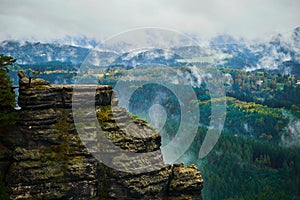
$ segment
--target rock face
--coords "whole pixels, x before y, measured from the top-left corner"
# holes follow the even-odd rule
[[[181,164],[171,165],[164,164],[160,150],[161,140],[160,135],[143,121],[130,116],[125,109],[115,106],[117,100],[111,86],[97,86],[95,98],[95,109],[97,109],[97,116],[105,137],[115,145],[128,152],[138,153],[157,152],[153,158],[155,165],[152,170],[139,169],[135,173],[117,170],[102,163],[93,156],[97,149],[92,152],[86,148],[80,137],[74,124],[72,105],[73,85],[51,85],[43,80],[32,80],[29,86],[27,77],[21,71],[20,75],[19,105],[23,108],[19,111],[19,120],[14,130],[6,133],[2,143],[11,150],[6,152],[1,147],[0,156],[1,161],[6,163],[6,180],[8,186],[11,199],[148,199],[201,199],[201,190],[203,186],[203,181],[199,170],[194,166],[185,167]],[[117,153],[109,148],[106,153],[109,161],[112,165],[130,168],[134,163],[131,158],[121,153]],[[81,86],[82,92],[89,91],[90,86]],[[131,120],[134,126],[127,126]],[[137,157],[136,162],[141,162]],[[111,105],[114,104],[113,110]],[[10,160],[10,165],[7,164]]]

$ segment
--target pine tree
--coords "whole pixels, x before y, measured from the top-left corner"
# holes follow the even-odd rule
[[[10,79],[7,74],[9,70],[8,67],[13,64],[16,60],[17,59],[11,58],[13,57],[2,55],[4,54],[0,54],[0,111],[0,126],[5,126],[13,123],[14,121],[14,109],[13,109],[15,105],[15,95],[13,91],[12,90],[12,82]]]

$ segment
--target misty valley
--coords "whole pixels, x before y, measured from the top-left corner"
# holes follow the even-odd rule
[[[16,63],[9,65],[7,74],[12,81],[11,86],[19,86],[18,71],[23,71],[26,76],[32,80],[33,88],[40,78],[47,81],[55,88],[43,84],[35,94],[35,90],[23,91],[24,95],[38,96],[40,90],[50,90],[49,99],[63,91],[69,95],[69,85],[83,84],[106,85],[116,90],[119,106],[115,111],[120,119],[126,115],[121,112],[127,112],[138,126],[154,128],[150,131],[160,131],[161,139],[159,146],[155,138],[149,142],[149,149],[161,149],[163,156],[173,155],[172,151],[163,149],[174,140],[184,122],[187,127],[196,126],[197,128],[191,143],[181,156],[176,159],[176,163],[182,163],[186,166],[195,166],[200,170],[204,183],[201,194],[203,199],[225,200],[272,199],[283,199],[300,200],[300,68],[299,53],[300,39],[299,34],[300,28],[296,28],[289,39],[279,35],[265,43],[247,44],[235,40],[229,36],[218,37],[211,41],[209,46],[203,48],[195,46],[184,46],[171,48],[167,51],[160,49],[142,50],[117,54],[112,51],[93,50],[103,59],[102,67],[84,60],[90,54],[90,49],[81,46],[61,45],[54,43],[7,41],[0,42],[0,53],[17,59]],[[209,130],[220,129],[221,133],[212,150],[203,158],[198,157]],[[111,118],[114,108],[107,103],[97,115],[104,128],[117,132]],[[72,131],[68,124],[69,114],[58,106],[60,119],[66,120],[57,122],[55,129],[62,130],[65,126]],[[0,198],[10,191],[6,186],[2,175],[0,186]],[[127,87],[131,98],[123,99],[121,93]],[[64,99],[56,101],[69,109],[71,105]],[[182,100],[179,95],[187,96],[188,90],[196,95]],[[35,113],[39,108],[34,107],[29,111],[38,115],[47,115],[44,113]],[[110,89],[104,88],[107,98],[112,98]],[[1,138],[0,149],[6,149],[5,140]],[[213,112],[219,112],[224,107],[224,115],[214,116]],[[3,122],[0,127],[7,127],[11,131],[13,126]],[[190,104],[194,110],[184,110],[184,104]],[[189,113],[194,111],[199,118],[194,119]],[[109,190],[103,181],[101,191]],[[224,90],[222,94],[221,88],[213,88],[220,83]],[[34,160],[37,153],[27,157]],[[54,152],[66,151],[57,147]],[[60,85],[67,89],[54,89]],[[69,136],[61,135],[61,141]],[[31,106],[31,101],[22,96]],[[193,119],[182,121],[187,116]],[[124,147],[130,149],[125,140]],[[72,142],[63,145],[74,146]],[[63,134],[68,134],[68,130],[63,130]],[[42,102],[43,96],[36,99]],[[78,166],[78,170],[82,170],[83,166]],[[179,149],[182,144],[176,143]],[[4,130],[0,136],[4,138]],[[185,169],[193,171],[193,167]],[[53,134],[50,129],[48,135]],[[190,122],[195,119],[197,123]],[[137,152],[145,150],[136,149]],[[74,154],[78,151],[75,147]],[[175,90],[183,93],[176,93]],[[49,149],[45,149],[50,154]]]

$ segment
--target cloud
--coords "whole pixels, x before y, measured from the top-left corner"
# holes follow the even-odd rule
[[[300,16],[298,9],[300,6],[300,1],[294,0],[267,0],[263,1],[255,0],[250,1],[230,0],[222,1],[212,0],[208,1],[196,0],[181,0],[177,1],[167,0],[153,0],[149,1],[131,0],[112,0],[108,1],[104,0],[45,0],[41,1],[37,0],[1,0],[0,21],[1,26],[0,40],[11,38],[30,38],[45,39],[61,37],[68,35],[85,35],[101,39],[117,33],[123,31],[139,27],[158,27],[172,29],[202,36],[210,36],[225,32],[250,38],[258,37],[268,33],[279,31],[285,31],[299,26]]]

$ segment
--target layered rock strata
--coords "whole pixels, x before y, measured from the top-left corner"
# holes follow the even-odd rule
[[[0,154],[0,158],[9,158],[4,162],[11,162],[5,170],[10,199],[148,199],[201,199],[201,190],[203,186],[203,181],[200,173],[196,166],[185,167],[181,164],[171,166],[164,164],[160,150],[161,140],[160,135],[144,121],[131,116],[125,109],[116,106],[117,100],[111,86],[81,86],[76,88],[76,92],[95,95],[94,103],[97,116],[92,116],[98,120],[104,137],[118,148],[108,149],[100,141],[95,128],[87,121],[83,129],[92,134],[86,137],[79,137],[78,128],[75,126],[71,103],[75,103],[73,96],[74,85],[51,85],[43,80],[32,80],[30,84],[24,73],[20,72],[19,104],[22,108],[19,112],[19,120],[14,130],[6,134],[2,141],[5,146],[10,149],[7,153]],[[146,154],[152,155],[150,165],[146,157],[142,161],[140,156],[129,157],[126,152],[130,152],[137,155]],[[105,157],[104,163],[97,157],[97,153],[104,153]],[[133,171],[136,163],[143,163]],[[112,166],[120,167],[121,171]],[[114,150],[121,148],[122,152]]]

